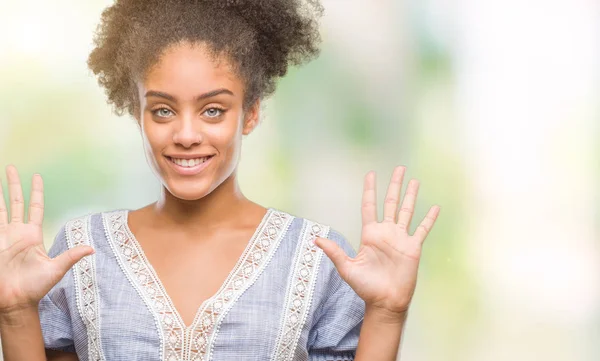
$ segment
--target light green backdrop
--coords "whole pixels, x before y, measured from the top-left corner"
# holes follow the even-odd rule
[[[600,357],[600,308],[598,220],[598,111],[599,7],[591,2],[563,0],[537,6],[505,1],[457,2],[439,0],[415,1],[328,0],[323,21],[323,51],[319,59],[302,68],[293,70],[280,82],[275,96],[267,102],[261,126],[245,140],[240,170],[242,189],[254,201],[331,225],[358,247],[360,231],[360,203],[363,175],[372,169],[377,171],[380,201],[394,165],[408,165],[408,177],[420,179],[421,185],[413,229],[432,204],[441,204],[441,215],[427,241],[403,348],[403,361],[596,360]],[[132,119],[113,116],[101,90],[85,66],[94,28],[107,1],[26,0],[0,3],[0,155],[0,165],[17,164],[27,193],[32,172],[40,172],[45,180],[47,206],[45,232],[48,246],[64,221],[86,213],[142,206],[155,200],[159,185],[145,163],[138,131]]]

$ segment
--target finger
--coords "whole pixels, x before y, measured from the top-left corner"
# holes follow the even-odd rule
[[[375,172],[370,171],[365,177],[363,190],[362,203],[361,207],[362,209],[362,224],[365,225],[369,223],[377,222],[376,196],[375,181]]]
[[[315,239],[315,245],[322,249],[327,256],[333,263],[341,277],[345,280],[348,263],[351,259],[345,252],[337,243],[331,240],[325,238],[317,237]]]
[[[4,197],[2,181],[0,179],[0,227],[5,226],[8,224],[8,211]]]
[[[394,169],[384,202],[384,207],[383,222],[396,222],[396,215],[398,211],[398,207],[404,174],[406,168],[402,166],[399,166]]]
[[[64,276],[70,268],[74,265],[84,257],[92,254],[95,252],[93,248],[89,246],[77,246],[64,252],[55,258],[53,260],[59,271],[61,276]]]
[[[44,212],[44,197],[43,180],[40,174],[35,174],[32,179],[32,188],[29,207],[29,223],[37,225],[41,227],[43,222]]]
[[[9,190],[10,208],[11,217],[10,221],[13,222],[19,223],[23,222],[24,216],[24,203],[22,190],[19,175],[16,168],[12,165],[7,167],[7,177]]]
[[[439,206],[432,206],[425,217],[421,223],[417,228],[413,236],[422,244],[432,228],[439,214],[440,208]]]
[[[0,250],[5,249],[8,245],[7,237],[6,232],[8,224],[8,213],[4,197],[2,181],[0,179]]]
[[[408,231],[413,214],[419,187],[419,182],[413,178],[408,184],[406,193],[405,194],[398,217],[398,225],[402,228]]]

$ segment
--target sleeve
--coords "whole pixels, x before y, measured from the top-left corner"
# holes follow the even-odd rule
[[[320,306],[316,311],[315,320],[309,334],[308,345],[309,361],[341,361],[354,360],[361,327],[365,311],[365,303],[340,276],[332,261],[324,254],[321,267],[324,275],[323,287],[324,291]],[[353,257],[357,254],[352,247],[341,234],[332,229],[327,238],[336,241],[349,256]]]
[[[65,276],[43,297],[39,304],[39,313],[45,348],[50,349],[69,352],[75,352],[71,319],[67,300],[68,280],[72,279],[72,272],[70,269]],[[63,226],[58,234],[55,238],[54,242],[48,252],[49,257],[54,258],[68,249],[68,245],[66,240],[65,227]]]

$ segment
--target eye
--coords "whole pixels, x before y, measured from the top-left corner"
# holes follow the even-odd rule
[[[209,117],[214,118],[219,116],[224,112],[223,109],[213,107],[208,109],[203,113],[205,114]]]
[[[170,110],[170,109],[162,107],[152,111],[152,114],[159,117],[164,118],[169,116],[174,113]]]

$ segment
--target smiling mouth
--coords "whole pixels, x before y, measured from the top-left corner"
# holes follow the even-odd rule
[[[214,156],[209,156],[200,158],[190,159],[185,159],[173,158],[166,156],[167,159],[171,162],[181,167],[188,168],[192,168],[206,162],[207,161]]]

